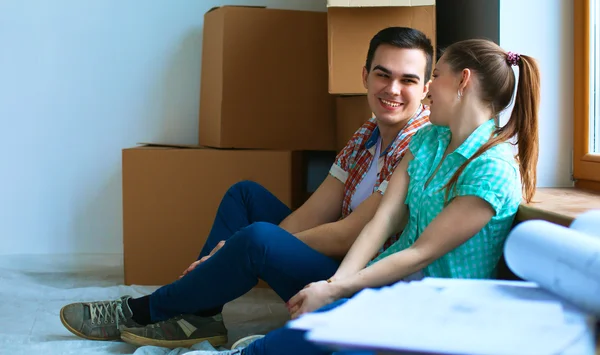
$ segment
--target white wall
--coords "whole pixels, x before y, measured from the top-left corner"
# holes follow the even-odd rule
[[[540,121],[540,154],[538,166],[538,187],[559,187],[572,186],[571,175],[571,162],[573,143],[573,0],[500,0],[500,44],[505,50],[518,52],[535,57],[538,61],[541,73],[541,108],[539,113]]]
[[[156,0],[134,1],[100,0],[1,0],[0,5],[0,217],[0,254],[93,252],[122,253],[121,149],[142,141],[161,141],[196,144],[203,15],[210,7],[226,4],[266,5],[270,7],[325,11],[325,0],[240,0],[233,2],[198,0]],[[508,50],[520,51],[538,58],[542,71],[541,145],[539,171],[539,186],[571,186],[570,175],[572,140],[572,0],[500,0],[500,44]]]
[[[0,254],[27,253],[80,253],[91,252],[122,253],[121,149],[143,141],[197,143],[197,117],[199,98],[203,14],[211,7],[226,4],[266,5],[273,8],[281,8],[325,11],[325,0],[239,0],[232,2],[197,0],[155,0],[133,1],[107,0],[1,0],[0,5],[0,186]]]

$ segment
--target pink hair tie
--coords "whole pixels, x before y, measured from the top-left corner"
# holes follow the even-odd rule
[[[520,61],[520,56],[518,53],[510,52],[510,50],[507,54],[507,62],[512,66],[518,66],[518,65]]]

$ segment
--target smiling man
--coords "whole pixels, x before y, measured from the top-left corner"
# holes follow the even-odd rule
[[[430,41],[421,32],[407,28],[389,28],[381,31],[372,39],[363,73],[363,82],[368,94],[369,104],[374,114],[377,127],[385,148],[399,134],[411,119],[415,120],[422,110],[429,111],[421,103],[427,94],[432,67],[432,54]]]
[[[309,283],[331,277],[363,228],[375,214],[392,173],[404,156],[411,138],[418,130],[429,123],[429,109],[421,103],[427,93],[432,66],[433,48],[430,40],[421,32],[410,28],[394,27],[383,29],[372,38],[362,74],[370,107],[375,116],[363,124],[337,156],[327,177],[306,203],[293,212],[268,191],[256,183],[244,182],[234,185],[224,196],[206,243],[197,260],[187,269],[179,280],[160,288],[150,295],[138,298],[124,296],[117,300],[76,303],[64,306],[59,315],[66,328],[78,336],[95,340],[121,339],[136,345],[152,345],[168,347],[187,347],[206,340],[217,346],[229,341],[221,313],[224,304],[246,293],[261,279],[267,282],[285,302]],[[277,354],[277,336],[272,340]],[[392,236],[385,247],[397,240]],[[256,346],[264,343],[261,339]]]

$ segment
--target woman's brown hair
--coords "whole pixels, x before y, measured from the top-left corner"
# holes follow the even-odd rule
[[[518,153],[518,160],[523,186],[523,193],[525,201],[530,203],[535,193],[537,178],[537,166],[539,145],[538,128],[538,113],[540,97],[540,75],[536,61],[532,57],[506,52],[494,42],[480,39],[473,39],[455,43],[446,49],[444,55],[445,60],[455,72],[459,72],[466,68],[472,70],[477,76],[480,90],[479,95],[481,100],[490,105],[494,117],[509,106],[515,90],[515,75],[511,65],[517,65],[519,69],[519,75],[513,109],[509,120],[506,125],[495,130],[488,142],[481,146],[475,154],[463,164],[458,169],[446,186],[446,201],[450,190],[455,185],[459,177],[469,163],[489,149],[514,137],[517,137]]]

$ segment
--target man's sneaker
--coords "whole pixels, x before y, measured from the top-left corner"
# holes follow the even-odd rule
[[[218,314],[210,317],[202,317],[190,314],[175,317],[168,320],[137,328],[127,328],[121,330],[121,339],[126,342],[138,346],[147,346],[145,345],[173,348],[182,347],[187,348],[204,341],[208,341],[211,345],[215,347],[228,343],[227,330],[224,324],[222,315]]]
[[[253,342],[264,337],[264,335],[252,335],[241,338],[232,345],[231,350],[239,349],[243,349],[245,348]]]
[[[72,333],[80,337],[92,340],[116,340],[120,339],[120,327],[137,327],[141,326],[132,320],[132,312],[127,302],[132,296],[124,296],[119,299],[110,301],[103,301],[84,303],[74,303],[64,306],[60,312],[60,319],[64,326]]]

